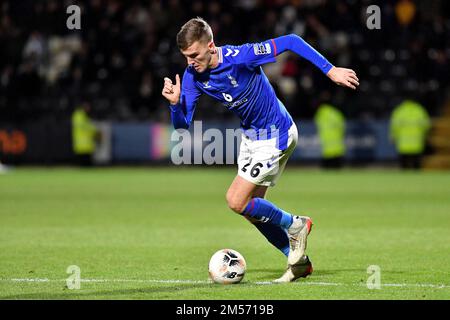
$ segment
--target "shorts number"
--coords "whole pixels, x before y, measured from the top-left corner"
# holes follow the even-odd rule
[[[250,159],[250,161],[246,164],[245,164],[241,170],[244,172],[247,172],[247,167],[251,165],[252,161],[252,159]]]
[[[256,177],[260,174],[260,168],[264,167],[263,166],[263,164],[259,162],[258,162],[251,168],[250,173],[251,177],[255,178]],[[244,172],[247,172],[247,167],[251,165],[252,161],[252,159],[250,159],[250,161],[241,168],[243,169],[240,169]]]
[[[255,164],[252,168],[250,172],[251,177],[255,178],[256,177],[260,174],[260,169],[258,169],[263,167],[263,164],[259,162]]]

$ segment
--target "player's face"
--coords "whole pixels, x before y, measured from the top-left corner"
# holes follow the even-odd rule
[[[196,72],[201,73],[205,71],[209,67],[211,63],[212,55],[215,49],[214,44],[212,41],[208,43],[199,41],[196,41],[190,46],[185,50],[181,50],[182,54],[186,57],[187,63],[195,68]]]

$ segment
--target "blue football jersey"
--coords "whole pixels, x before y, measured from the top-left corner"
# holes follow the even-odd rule
[[[280,139],[279,144],[280,149],[285,149],[287,145],[287,133],[293,121],[283,104],[276,96],[274,90],[262,69],[261,65],[275,61],[276,52],[272,39],[261,43],[247,44],[236,46],[226,45],[218,48],[219,63],[216,68],[208,69],[202,73],[197,73],[192,66],[188,66],[185,71],[182,82],[182,95],[181,100],[186,107],[193,109],[200,95],[204,93],[220,101],[227,108],[239,116],[242,127],[249,136],[254,139],[270,139],[275,131]],[[189,112],[194,110],[185,110]]]
[[[192,119],[196,103],[200,96],[204,93],[220,101],[225,107],[233,112],[240,118],[242,127],[247,135],[252,139],[266,139],[278,136],[277,144],[279,149],[283,150],[287,148],[288,131],[293,123],[292,118],[282,103],[277,97],[267,77],[260,66],[276,61],[275,57],[282,52],[290,50],[304,57],[316,65],[323,73],[327,73],[332,66],[322,55],[296,35],[292,34],[258,43],[250,43],[238,46],[226,45],[218,48],[218,66],[198,74],[193,66],[188,66],[183,74],[180,102],[177,106],[171,106],[173,124],[177,127],[188,127]]]

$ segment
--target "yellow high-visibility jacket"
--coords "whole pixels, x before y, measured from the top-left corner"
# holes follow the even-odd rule
[[[79,108],[73,112],[71,122],[72,120],[72,132],[73,150],[75,154],[90,154],[94,152],[95,148],[95,137],[97,132],[96,128],[87,114],[83,109]]]
[[[336,108],[328,104],[321,104],[319,107],[315,115],[314,120],[317,127],[322,149],[322,156],[325,158],[330,158],[343,156],[345,153],[345,119],[342,113]]]
[[[423,152],[425,145],[427,133],[430,127],[430,118],[425,108],[418,103],[410,100],[406,100],[396,107],[392,113],[390,127],[390,135],[395,143],[398,152],[402,154],[419,154]]]

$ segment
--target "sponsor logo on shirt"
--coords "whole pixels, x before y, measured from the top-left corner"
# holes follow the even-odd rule
[[[244,99],[238,100],[234,102],[223,103],[223,105],[230,108],[234,108],[238,107],[244,103],[248,101],[248,99],[246,98],[242,98]]]

